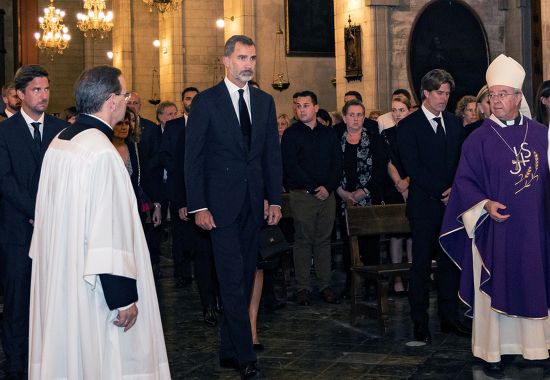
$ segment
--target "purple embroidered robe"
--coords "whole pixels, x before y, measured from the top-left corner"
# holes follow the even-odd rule
[[[508,207],[499,213],[512,215],[507,221],[497,223],[485,214],[476,221],[475,243],[483,262],[480,290],[491,298],[491,307],[496,311],[512,316],[532,318],[542,318],[547,316],[550,303],[550,282],[549,195],[550,190],[548,160],[548,128],[523,116],[522,124],[504,128],[489,118],[464,141],[459,165],[444,218],[440,239],[441,246],[461,270],[460,298],[473,309],[474,299],[472,256],[472,241],[468,237],[462,222],[462,214],[485,199],[497,201]],[[529,130],[524,141],[527,125]]]

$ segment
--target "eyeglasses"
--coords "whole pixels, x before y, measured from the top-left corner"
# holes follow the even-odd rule
[[[127,93],[129,92],[125,93],[115,93],[116,96],[123,96],[125,101],[127,102],[130,99],[131,93]]]
[[[501,92],[503,93],[493,94],[489,93],[487,97],[491,100],[502,100],[507,96],[517,95],[515,94],[517,93],[511,93]]]

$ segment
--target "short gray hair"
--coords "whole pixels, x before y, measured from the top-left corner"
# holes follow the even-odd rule
[[[224,56],[228,57],[234,52],[236,43],[240,42],[241,44],[249,46],[255,46],[255,44],[253,40],[249,37],[244,35],[234,35],[228,39],[225,44],[224,51]]]
[[[122,73],[120,69],[111,66],[101,65],[84,71],[77,80],[74,87],[74,91],[77,113],[93,114],[99,112],[107,99],[113,94],[119,94],[121,90],[119,78]]]

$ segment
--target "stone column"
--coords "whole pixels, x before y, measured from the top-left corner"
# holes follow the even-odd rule
[[[531,71],[532,64],[531,51],[531,39],[530,0],[509,0],[507,1],[501,1],[499,5],[500,9],[506,11],[505,20],[505,54],[512,57],[522,64],[526,71],[526,77],[524,81],[523,92],[529,104],[532,105],[533,91]],[[534,112],[532,106],[530,111]]]
[[[181,100],[181,93],[183,82],[183,57],[184,51],[182,31],[183,31],[183,14],[181,6],[177,11],[162,15],[159,15],[159,29],[160,45],[159,52],[160,74],[160,99],[163,101],[167,100],[174,101],[177,105]]]
[[[542,40],[543,68],[543,78],[550,78],[550,0],[541,0],[541,18]]]

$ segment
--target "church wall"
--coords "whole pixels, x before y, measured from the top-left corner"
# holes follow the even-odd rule
[[[391,68],[392,72],[391,85],[392,89],[404,87],[410,89],[411,85],[409,81],[408,70],[408,52],[410,36],[413,26],[414,21],[429,1],[410,0],[407,6],[393,8],[391,16],[392,40],[391,44],[392,48],[392,57]],[[465,2],[474,12],[478,16],[485,31],[488,41],[490,61],[504,51],[505,47],[504,28],[505,13],[499,9],[497,0],[469,0]]]
[[[258,60],[256,78],[263,90],[269,93],[274,97],[277,113],[286,113],[292,118],[292,95],[296,92],[306,90],[312,90],[318,97],[320,107],[331,111],[336,109],[335,86],[330,82],[335,75],[335,57],[286,57],[287,61],[290,86],[287,90],[280,92],[271,87],[274,67],[276,32],[280,21],[284,33],[284,0],[256,0],[256,8],[255,29]]]
[[[415,20],[423,9],[431,1],[421,0],[335,0],[335,21],[337,92],[338,107],[343,106],[343,96],[346,91],[355,90],[362,93],[367,110],[379,109],[389,110],[391,93],[395,88],[406,88],[411,90],[408,68],[408,53],[410,39]],[[487,36],[491,59],[505,51],[505,33],[504,26],[506,13],[499,9],[499,0],[466,0],[462,1],[469,6],[480,19]],[[348,82],[344,77],[345,73],[344,27],[348,26],[348,17],[362,28],[363,77],[361,81]],[[511,34],[508,38],[516,38]]]
[[[543,79],[547,80],[550,79],[550,0],[541,0],[541,12],[542,30],[543,64]]]
[[[183,56],[183,75],[177,101],[181,103],[181,91],[186,87],[193,86],[202,91],[216,83],[223,77],[223,69],[221,69],[220,57],[223,55],[223,30],[217,29],[215,25],[216,19],[223,16],[223,0],[209,0],[207,1],[184,1],[182,31],[182,40],[184,45]]]
[[[11,80],[16,69],[14,66],[14,42],[15,42],[13,30],[14,30],[13,19],[13,1],[3,0],[0,3],[0,9],[3,9],[5,11],[4,20],[4,45],[6,50],[6,54],[4,56],[5,61],[4,74],[7,82]]]
[[[63,55],[55,54],[53,60],[46,54],[41,51],[39,54],[39,63],[45,67],[49,74],[51,91],[48,112],[62,114],[63,110],[68,107],[74,105],[73,89],[75,80],[84,68],[84,52],[85,46],[83,34],[76,28],[76,14],[82,11],[81,3],[69,0],[56,0],[54,4],[56,8],[66,11],[65,12],[64,24],[68,27],[71,38],[68,48],[64,50]],[[49,5],[49,1],[45,0],[40,0],[38,3],[39,15],[44,16],[43,9]],[[39,31],[38,19],[36,22],[36,31]]]

